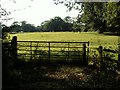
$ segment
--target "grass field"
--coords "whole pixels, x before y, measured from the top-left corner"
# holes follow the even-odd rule
[[[90,43],[90,47],[94,47],[95,46],[97,47],[101,45],[105,47],[111,47],[115,49],[118,47],[118,36],[112,36],[100,34],[93,32],[36,32],[32,33],[24,33],[10,34],[10,38],[14,37],[12,36],[16,36],[18,37],[18,41],[81,41],[79,42],[84,41],[82,42],[89,41]]]
[[[109,35],[99,34],[96,32],[33,32],[31,33],[22,33],[10,34],[10,36],[11,40],[13,36],[17,36],[19,42],[20,41],[67,41],[65,42],[69,41],[74,42],[74,41],[81,42],[85,42],[89,41],[90,43],[90,55],[92,56],[94,54],[96,54],[92,52],[97,51],[97,55],[98,53],[98,51],[93,48],[98,48],[101,44],[104,47],[109,48],[114,50],[118,50],[118,36],[114,36],[110,35],[109,37]],[[118,57],[118,54],[113,54],[115,55],[115,59],[119,58]]]

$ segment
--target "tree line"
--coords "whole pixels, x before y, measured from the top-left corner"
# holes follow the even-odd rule
[[[49,20],[42,22],[41,25],[36,27],[35,25],[31,24],[30,24],[25,21],[20,22],[16,21],[11,24],[11,26],[7,27],[9,26],[2,25],[2,30],[6,32],[12,32],[10,33],[17,32],[57,32],[72,31],[81,31],[80,26],[81,25],[77,25],[77,24],[73,18],[69,16],[66,16],[63,20],[61,17],[57,16]]]
[[[55,4],[64,4],[69,10],[70,12],[73,9],[75,9],[79,11],[79,13],[77,17],[75,18],[73,18],[69,16],[66,16],[63,20],[61,17],[57,16],[49,20],[43,21],[40,25],[36,27],[35,25],[27,23],[26,21],[18,22],[17,21],[12,24],[12,25],[8,27],[4,25],[2,25],[2,29],[4,33],[5,29],[6,31],[13,32],[52,32],[75,31],[85,31],[83,32],[92,31],[98,31],[100,33],[109,32],[116,33],[120,33],[120,29],[119,31],[120,25],[120,2],[79,2],[68,0],[62,1],[64,0],[54,0]]]

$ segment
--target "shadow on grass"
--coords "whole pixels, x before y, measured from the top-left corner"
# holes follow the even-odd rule
[[[77,88],[75,87],[84,88],[120,88],[119,83],[120,85],[120,75],[115,74],[117,73],[111,72],[111,73],[103,71],[96,69],[91,68],[88,66],[79,66],[73,65],[67,64],[69,65],[59,64],[51,64],[39,63],[41,64],[33,63],[24,63],[24,65],[22,61],[21,65],[20,63],[17,63],[13,70],[12,69],[13,74],[11,74],[15,77],[11,77],[14,79],[10,79],[13,81],[9,81],[9,85],[5,85],[7,86],[2,88],[5,89],[32,89],[49,88]],[[10,76],[9,78],[11,78]]]
[[[3,57],[3,90],[10,89],[31,89],[50,88],[77,88],[75,87],[84,88],[120,88],[120,74],[117,74],[114,69],[114,65],[112,69],[112,64],[107,61],[105,61],[111,58],[104,58],[106,59],[104,62],[107,62],[101,66],[103,67],[101,68],[94,68],[90,66],[85,66],[80,63],[82,62],[77,62],[76,64],[72,62],[73,63],[66,63],[62,61],[61,63],[53,62],[55,63],[50,63],[49,60],[45,62],[40,61],[42,60],[36,60],[28,61],[26,62],[23,58],[22,60],[20,59],[15,60],[10,54],[9,49],[8,52],[7,51],[6,53],[4,48]]]

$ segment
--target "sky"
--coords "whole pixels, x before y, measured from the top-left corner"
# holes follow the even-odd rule
[[[60,16],[62,19],[67,16],[74,17],[76,17],[77,16],[79,12],[77,10],[67,11],[68,10],[67,7],[62,4],[57,4],[59,5],[54,4],[54,1],[52,0],[31,0],[33,1],[29,0],[0,0],[0,2],[1,6],[5,8],[6,10],[11,12],[12,13],[8,16],[11,18],[12,18],[12,19],[6,22],[4,22],[5,24],[9,26],[10,25],[15,21],[19,21],[18,22],[22,21],[26,21],[31,24],[34,24],[36,26],[40,25],[43,21],[50,20],[50,19],[55,17],[56,16]]]

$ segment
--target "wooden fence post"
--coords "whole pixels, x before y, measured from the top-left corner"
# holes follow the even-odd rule
[[[11,41],[12,54],[15,60],[16,58],[17,60],[17,36],[14,36]]]
[[[99,46],[99,48],[100,60],[101,62],[103,60],[102,55],[103,47],[101,46]]]
[[[88,44],[87,53],[87,60],[89,60],[89,42],[88,40]]]
[[[83,47],[83,54],[82,52],[84,64],[88,64],[86,57],[86,44],[84,42]]]

